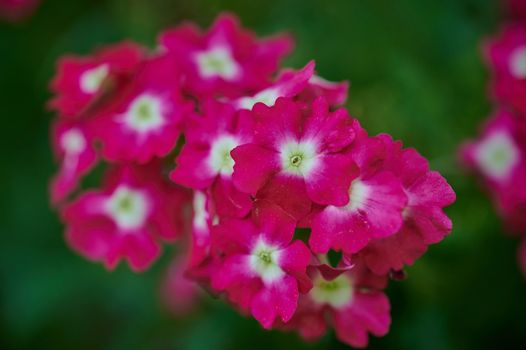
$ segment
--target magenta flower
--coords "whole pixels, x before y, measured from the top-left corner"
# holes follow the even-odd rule
[[[402,149],[402,142],[394,142],[389,135],[381,135],[388,152],[386,163],[386,168],[396,174],[401,181],[403,189],[408,199],[407,204],[403,211],[403,224],[401,228],[396,234],[383,238],[372,240],[360,253],[368,267],[375,273],[380,275],[385,274],[392,270],[400,270],[406,265],[411,265],[426,252],[428,245],[440,242],[452,229],[452,222],[443,211],[443,208],[452,204],[456,198],[455,194],[451,187],[437,171],[430,171],[428,162],[415,149]]]
[[[522,117],[518,117],[504,110],[500,110],[484,125],[480,137],[476,140],[467,143],[463,146],[461,155],[464,162],[467,166],[479,173],[485,185],[490,191],[500,213],[504,218],[508,227],[514,231],[521,231],[526,230],[526,219],[523,214],[526,207],[526,187],[524,181],[526,177],[526,120]]]
[[[160,47],[152,53],[132,43],[115,44],[87,57],[69,57],[61,60],[52,87],[55,96],[49,105],[59,113],[52,132],[54,152],[61,169],[51,182],[51,199],[61,212],[69,245],[80,254],[113,270],[122,259],[127,261],[133,271],[144,271],[159,257],[162,243],[170,243],[181,237],[185,243],[177,259],[171,264],[160,293],[169,310],[179,315],[196,307],[196,284],[219,297],[225,297],[240,313],[252,315],[265,328],[297,330],[305,339],[316,339],[332,326],[341,341],[355,347],[366,347],[369,335],[385,336],[390,326],[389,301],[383,292],[388,278],[421,256],[430,244],[439,242],[451,231],[452,223],[442,210],[455,200],[455,193],[440,174],[429,169],[428,161],[412,149],[404,149],[388,135],[371,136],[341,107],[348,95],[348,82],[330,82],[315,75],[313,60],[298,70],[278,69],[281,58],[291,50],[292,42],[288,35],[262,40],[239,26],[238,20],[229,14],[220,16],[206,33],[188,23],[160,34]],[[466,146],[465,160],[495,188],[495,195],[510,224],[525,227],[526,189],[517,179],[524,179],[524,119],[507,116],[490,128],[497,130]],[[83,191],[71,201],[70,196],[98,163],[107,169],[100,189]],[[342,252],[339,266],[328,263],[335,253]],[[174,159],[176,164],[171,171],[167,168]],[[96,181],[96,171],[88,179]]]
[[[86,123],[82,122],[74,122],[66,120],[60,120],[54,123],[52,138],[55,156],[60,164],[60,168],[58,172],[52,180],[50,188],[51,200],[53,204],[57,204],[66,198],[77,187],[79,180],[93,168],[97,161],[97,155],[92,143],[93,139],[92,132]]]
[[[295,312],[300,292],[305,294],[311,287],[310,280],[306,274],[306,269],[311,257],[309,249],[300,240],[292,241],[294,224],[287,218],[274,217],[262,221],[260,227],[249,220],[231,219],[220,223],[213,232],[213,239],[215,247],[221,252],[222,258],[219,266],[212,276],[212,287],[218,291],[225,291],[230,301],[242,310],[249,312],[267,329],[272,326],[277,317],[284,322],[289,321]]]
[[[177,165],[171,174],[171,179],[177,183],[198,190],[209,190],[214,201],[218,214],[237,217],[243,217],[248,214],[252,206],[252,201],[248,195],[237,190],[232,183],[232,177],[234,161],[230,155],[231,151],[239,145],[251,142],[254,133],[251,116],[245,112],[236,112],[231,106],[212,101],[205,104],[203,116],[196,116],[187,123],[185,144],[176,160]]]
[[[391,321],[390,316],[390,305],[388,299],[382,291],[388,281],[384,278],[372,275],[362,264],[358,264],[350,270],[330,279],[325,276],[318,270],[314,268],[309,271],[313,281],[313,287],[307,295],[301,296],[299,307],[295,315],[289,323],[281,326],[286,329],[295,330],[304,338],[310,340],[318,339],[325,334],[328,326],[334,327],[338,339],[352,347],[362,348],[367,346],[369,333],[378,336],[384,336],[388,332]]]
[[[146,168],[138,168],[131,166],[119,166],[108,173],[105,185],[102,190],[92,190],[84,193],[62,210],[62,217],[67,227],[66,236],[71,247],[90,260],[103,262],[108,269],[113,269],[121,259],[126,259],[133,270],[141,271],[147,268],[160,254],[159,239],[172,240],[182,234],[182,209],[186,202],[187,195],[182,190],[171,187],[157,177],[158,166],[152,165]]]
[[[400,179],[392,172],[381,165],[386,153],[385,145],[380,137],[368,137],[362,129],[347,157],[357,165],[349,174],[351,182],[345,189],[347,200],[339,205],[329,205],[316,212],[312,216],[312,232],[309,242],[312,250],[317,253],[326,253],[331,249],[342,251],[347,254],[353,254],[365,247],[372,239],[386,237],[394,234],[401,228],[403,220],[402,212],[407,202],[407,195],[404,193]]]
[[[140,163],[145,163],[155,157],[163,157],[170,153],[174,148],[182,130],[183,118],[192,110],[192,104],[183,99],[180,92],[180,77],[173,59],[166,54],[146,61],[140,68],[133,80],[119,92],[115,99],[99,112],[93,125],[95,134],[102,144],[102,156],[109,161],[136,161]]]
[[[189,91],[199,96],[224,96],[232,98],[244,95],[251,92],[260,90],[270,84],[271,76],[277,69],[282,58],[292,50],[293,43],[290,37],[284,35],[262,40],[258,40],[252,33],[241,28],[237,18],[229,14],[222,14],[216,20],[208,32],[203,33],[193,23],[187,23],[176,28],[161,33],[159,40],[162,48],[175,54],[187,75],[185,86]]]
[[[491,85],[491,89],[496,100],[506,106],[510,106],[517,109],[522,113],[526,113],[526,81],[526,26],[522,24],[513,24],[505,27],[498,36],[488,41],[485,48],[487,59],[493,74],[493,80]]]
[[[129,79],[131,74],[137,69],[145,54],[144,49],[135,43],[129,42],[124,42],[102,48],[93,55],[85,57],[73,56],[66,56],[58,61],[57,74],[51,83],[51,89],[56,95],[50,102],[50,106],[59,112],[60,116],[67,117],[78,117],[96,102],[97,97],[119,86],[123,80]]]
[[[351,144],[355,136],[354,123],[343,108],[329,113],[328,103],[321,97],[313,102],[310,110],[303,110],[301,104],[285,99],[279,99],[273,107],[268,107],[262,104],[255,104],[253,111],[255,122],[254,142],[242,145],[234,149],[231,154],[235,161],[233,179],[236,186],[243,191],[256,196],[260,190],[270,194],[266,199],[281,206],[288,211],[288,200],[285,189],[295,189],[296,202],[343,205],[349,201],[348,190],[355,165],[345,152],[346,147]]]

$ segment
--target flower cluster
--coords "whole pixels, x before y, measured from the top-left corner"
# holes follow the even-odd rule
[[[109,270],[125,259],[136,272],[148,268],[160,254],[162,244],[184,236],[190,248],[175,261],[162,292],[174,311],[186,307],[177,299],[194,300],[195,288],[181,280],[185,275],[215,294],[224,296],[238,311],[254,317],[266,329],[296,330],[307,339],[319,338],[332,326],[340,340],[355,347],[366,347],[369,334],[385,336],[390,326],[390,305],[383,291],[390,275],[415,262],[429,246],[442,240],[451,230],[452,223],[442,210],[455,201],[455,193],[440,174],[430,169],[426,158],[387,135],[370,136],[341,106],[346,100],[348,83],[328,82],[315,74],[313,61],[298,69],[277,70],[283,57],[291,51],[293,44],[290,36],[282,35],[260,40],[243,28],[232,15],[224,14],[206,32],[189,23],[161,33],[158,50],[151,52],[131,41],[107,47],[88,57],[65,57],[59,61],[57,75],[51,85],[55,95],[49,105],[59,113],[53,128],[53,143],[60,170],[51,182],[51,199],[61,213],[70,247],[89,259],[102,262]],[[100,188],[78,193],[82,179],[96,167],[106,171]]]
[[[504,220],[507,230],[526,237],[526,77],[526,9],[526,1],[522,0],[509,1],[510,13],[514,19],[506,25],[497,36],[487,41],[485,45],[485,57],[492,74],[490,85],[490,91],[495,106],[495,110],[487,121],[482,125],[480,133],[477,139],[467,142],[461,149],[461,157],[464,164],[470,169],[476,171],[493,200],[497,211]],[[526,275],[526,242],[520,250],[520,261]]]

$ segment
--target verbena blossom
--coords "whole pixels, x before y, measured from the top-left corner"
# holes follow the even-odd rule
[[[526,179],[526,0],[507,0],[506,4],[510,21],[504,25],[499,34],[487,40],[485,46],[485,55],[492,75],[488,88],[495,103],[494,111],[489,118],[482,123],[477,137],[464,143],[460,150],[460,159],[464,166],[476,174],[480,180],[482,186],[492,199],[497,213],[502,217],[506,230],[513,233],[523,239],[518,254],[518,261],[526,277],[526,250],[524,240],[526,233],[526,187],[524,179]]]
[[[0,18],[10,22],[16,22],[24,20],[32,14],[40,4],[41,0],[0,0]]]
[[[69,56],[61,60],[51,86],[55,95],[49,104],[59,115],[52,128],[53,150],[60,167],[51,184],[51,197],[66,227],[66,240],[76,252],[113,270],[122,259],[135,271],[145,271],[160,256],[163,245],[182,239],[183,244],[168,272],[160,294],[170,309],[179,316],[195,307],[197,285],[228,301],[237,310],[258,320],[265,329],[297,330],[306,339],[320,338],[330,326],[341,341],[355,347],[366,347],[369,335],[382,336],[389,332],[390,304],[383,291],[390,275],[415,262],[429,246],[442,240],[453,228],[443,209],[455,201],[455,194],[440,173],[430,170],[427,160],[412,148],[407,149],[387,135],[372,136],[344,109],[349,83],[327,81],[316,74],[314,60],[299,69],[279,68],[281,61],[293,45],[288,34],[262,40],[241,27],[234,15],[224,14],[205,32],[187,23],[159,34],[160,45],[153,53],[131,42],[107,46],[86,57]],[[83,179],[98,183],[95,168],[105,170],[100,187],[86,190]],[[335,254],[341,256],[337,265],[327,262]]]

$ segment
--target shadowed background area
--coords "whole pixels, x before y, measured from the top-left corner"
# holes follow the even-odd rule
[[[346,348],[330,333],[317,344],[306,344],[294,334],[263,331],[255,320],[243,318],[223,302],[205,296],[195,312],[179,319],[168,312],[159,299],[159,286],[174,250],[167,250],[150,271],[136,276],[124,264],[112,273],[75,255],[64,243],[61,226],[47,199],[47,183],[55,168],[47,139],[51,115],[43,108],[50,95],[47,88],[57,58],[67,52],[87,54],[98,45],[130,38],[154,47],[157,32],[188,18],[206,27],[221,10],[236,12],[245,26],[262,35],[289,30],[296,38],[297,48],[285,65],[299,67],[314,57],[319,75],[332,80],[351,80],[348,108],[372,134],[387,131],[431,160],[432,167],[442,172],[457,192],[458,202],[448,209],[454,223],[454,232],[409,269],[407,281],[391,283],[387,291],[392,303],[392,329],[384,339],[372,339],[370,349],[471,349],[520,348],[526,346],[526,284],[516,264],[516,241],[503,234],[499,220],[473,178],[466,177],[454,162],[456,149],[463,139],[474,135],[478,124],[492,109],[485,95],[488,75],[480,56],[480,39],[495,32],[503,18],[497,0],[335,0],[327,1],[293,0],[272,1],[254,0],[107,0],[45,0],[34,16],[19,24],[0,23],[0,92],[2,123],[0,178],[0,349],[330,349]]]

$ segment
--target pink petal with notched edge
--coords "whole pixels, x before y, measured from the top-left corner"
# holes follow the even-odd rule
[[[355,163],[349,155],[341,154],[328,154],[324,155],[320,155],[317,159],[318,164],[309,174],[305,179],[306,189],[310,199],[319,204],[341,206],[346,205],[349,201],[349,194],[348,190],[352,180],[358,175],[359,171]]]
[[[235,185],[240,191],[250,194],[255,195],[260,188],[264,186],[270,176],[279,171],[280,167],[279,162],[279,156],[276,151],[267,149],[255,144],[246,144],[237,147],[231,151],[231,155],[235,162],[232,178]]]
[[[282,280],[265,287],[253,298],[251,310],[252,314],[261,324],[266,329],[270,329],[272,326],[276,318],[278,317],[284,322],[288,322],[292,317],[297,307],[299,295],[297,283],[293,277],[286,275]]]
[[[358,292],[354,293],[352,303],[347,307],[343,309],[333,311],[334,325],[337,337],[341,341],[351,346],[361,348],[366,347],[368,343],[368,333],[378,336],[384,336],[388,332],[391,321],[390,314],[390,306],[389,301],[383,292],[370,291],[372,292]]]
[[[195,189],[201,190],[211,186],[217,174],[213,170],[207,162],[209,154],[209,148],[198,149],[187,145],[181,149],[181,151],[176,160],[176,168],[170,172],[170,177],[172,181],[180,185]]]
[[[310,261],[312,255],[309,249],[302,241],[297,240],[282,250],[280,254],[279,265],[283,270],[297,279],[301,293],[306,294],[312,287],[312,282],[306,273],[306,268]]]
[[[250,211],[252,207],[252,201],[249,195],[238,190],[234,185],[230,178],[219,176],[212,186],[212,195],[217,209],[217,213],[219,216],[232,217],[245,217]]]

